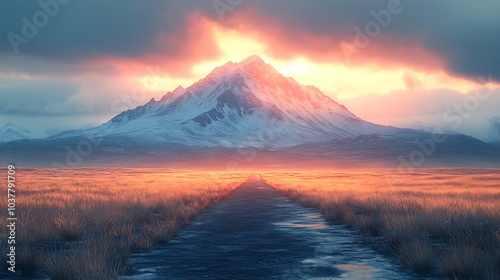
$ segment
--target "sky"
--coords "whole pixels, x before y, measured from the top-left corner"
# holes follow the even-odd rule
[[[38,1],[0,1],[0,128],[10,122],[40,138],[64,130],[85,128],[101,124],[120,112],[159,98],[180,85],[186,87],[207,75],[212,69],[229,61],[236,62],[256,53],[283,74],[292,77],[302,84],[313,85],[363,119],[380,124],[411,128],[419,123],[427,123],[445,130],[470,135],[486,141],[500,140],[500,7],[499,0],[423,0],[419,1],[403,0],[342,1],[322,0],[301,1],[281,0],[213,0],[155,1],[42,0]]]

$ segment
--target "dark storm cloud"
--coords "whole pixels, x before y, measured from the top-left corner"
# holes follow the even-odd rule
[[[413,44],[419,44],[426,50],[445,59],[445,63],[449,71],[459,75],[475,78],[479,76],[486,78],[491,74],[496,81],[500,81],[500,18],[497,14],[500,10],[500,1],[494,0],[466,1],[445,0],[441,1],[428,0],[416,1],[403,0],[345,1],[295,1],[291,3],[285,0],[269,1],[260,0],[256,5],[261,17],[274,18],[278,21],[286,21],[283,25],[291,29],[305,29],[320,36],[329,36],[339,40],[352,40],[355,34],[354,27],[358,27],[363,30],[367,23],[374,20],[372,13],[387,9],[389,2],[399,3],[402,11],[396,15],[392,15],[391,20],[387,26],[381,28],[380,36],[371,39],[383,44],[387,39],[387,52],[390,53],[392,48],[400,45],[409,47]],[[291,32],[286,35],[289,42],[307,47],[308,44]],[[412,55],[408,49],[408,56]]]
[[[188,16],[198,13],[222,25],[238,28],[242,25],[254,27],[254,31],[266,35],[273,27],[277,30],[272,36],[292,47],[293,51],[306,56],[313,50],[317,53],[326,52],[330,49],[339,48],[338,43],[344,41],[352,41],[355,35],[354,26],[362,29],[374,18],[372,13],[387,9],[388,5],[398,0],[348,1],[332,1],[328,0],[300,1],[279,0],[271,1],[258,0],[172,1],[72,1],[60,7],[60,11],[27,43],[19,46],[21,54],[51,59],[74,60],[108,56],[133,58],[152,53],[181,58],[187,58],[193,55],[193,49],[185,48],[195,39],[186,35],[192,24]],[[423,0],[419,1],[401,0],[398,5],[403,11],[392,16],[391,20],[372,41],[386,46],[376,50],[383,59],[391,59],[392,50],[397,47],[408,48],[408,58],[413,55],[409,48],[416,45],[428,52],[442,58],[447,70],[455,74],[472,78],[492,76],[496,81],[500,81],[500,37],[497,32],[500,28],[500,0],[467,1],[463,0]],[[41,9],[37,2],[3,1],[0,5],[0,56],[14,54],[13,49],[7,37],[8,32],[20,33],[23,25],[22,18],[32,19],[34,14]],[[312,44],[296,34],[305,32],[317,38],[330,38],[338,44]],[[221,20],[213,3],[236,3],[240,4],[224,14],[226,20]],[[171,39],[164,43],[159,39],[165,36]],[[202,50],[208,46],[201,45],[195,47]],[[371,45],[362,52],[370,53]],[[204,55],[217,55],[213,51]],[[392,56],[396,60],[403,58]],[[52,0],[41,0],[45,3]]]
[[[57,60],[57,61],[24,56],[8,55],[9,56],[0,57],[0,74],[7,75],[13,75],[22,73],[34,76],[56,77],[56,79],[61,79],[70,76],[89,72],[100,75],[105,75],[114,73],[112,68],[103,66],[91,68],[82,64],[74,63],[64,63],[63,61]]]
[[[164,34],[182,39],[186,30],[189,26],[187,15],[196,10],[206,10],[208,15],[213,8],[211,2],[205,1],[99,1],[95,0],[85,1],[72,0],[65,4],[59,4],[58,0],[43,0],[30,2],[12,1],[3,1],[0,5],[0,33],[3,37],[0,41],[0,54],[14,54],[14,49],[8,36],[9,32],[24,37],[22,31],[24,24],[23,17],[27,18],[30,23],[34,23],[34,16],[38,11],[45,11],[39,3],[56,3],[58,8],[49,8],[55,11],[53,17],[49,17],[46,24],[39,28],[35,36],[28,38],[28,43],[19,45],[19,53],[27,55],[55,59],[66,59],[73,60],[84,59],[99,56],[135,57],[160,50],[166,55],[178,55],[183,49],[178,44],[160,45],[157,40]],[[43,16],[39,20],[43,22]]]

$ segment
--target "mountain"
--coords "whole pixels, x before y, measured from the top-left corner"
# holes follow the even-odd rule
[[[30,137],[29,133],[18,128],[13,124],[9,123],[1,130],[0,131],[0,143],[4,142],[8,142],[21,139],[29,139]]]
[[[493,142],[489,142],[489,144],[499,147],[500,147],[500,141],[491,141]]]
[[[257,168],[291,166],[302,168],[309,166],[337,167],[356,166],[384,166],[397,167],[401,165],[417,167],[428,166],[453,166],[457,165],[500,166],[500,148],[470,137],[442,132],[405,129],[374,124],[361,119],[314,87],[301,85],[292,78],[285,77],[256,55],[237,63],[229,62],[213,70],[210,74],[187,88],[180,87],[166,94],[159,100],[152,99],[147,103],[134,109],[122,112],[107,122],[97,127],[83,130],[66,131],[45,139],[30,140],[22,139],[0,144],[0,164],[14,160],[19,164],[35,166],[70,167],[85,166],[163,166],[181,168],[223,168],[231,170],[240,166],[252,166]],[[427,125],[423,130],[430,130]]]
[[[157,101],[153,99],[145,105],[123,112],[101,126],[95,129],[108,136],[124,135],[135,140],[147,138],[147,142],[180,143],[195,146],[220,147],[266,147],[275,148],[292,146],[304,143],[338,139],[372,133],[390,133],[393,128],[373,124],[360,119],[343,106],[334,101],[313,86],[303,86],[291,78],[284,77],[258,56],[252,56],[238,63],[230,62],[215,69],[205,78],[185,89],[180,87]]]
[[[419,121],[417,121],[409,128],[413,129],[423,131],[431,133],[449,134],[453,135],[457,134],[456,132],[445,130],[432,124]]]

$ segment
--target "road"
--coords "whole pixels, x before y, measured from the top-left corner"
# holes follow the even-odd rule
[[[182,230],[168,244],[155,246],[153,250],[141,252],[133,255],[128,259],[128,264],[134,269],[132,275],[123,276],[122,279],[429,279],[419,277],[406,270],[402,270],[394,260],[375,252],[368,246],[361,243],[355,232],[340,225],[333,225],[326,222],[317,210],[302,207],[255,177],[238,188],[221,202],[196,218],[194,222]]]

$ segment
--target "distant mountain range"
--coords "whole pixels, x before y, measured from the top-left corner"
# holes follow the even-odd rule
[[[166,94],[158,101],[153,99],[147,103],[134,109],[122,112],[104,124],[90,129],[63,132],[45,139],[35,140],[21,140],[0,144],[0,149],[10,160],[36,166],[127,165],[162,164],[168,166],[189,166],[194,163],[201,164],[219,161],[223,164],[235,161],[241,164],[262,164],[271,166],[321,164],[358,164],[362,162],[369,165],[400,165],[405,160],[416,167],[426,165],[457,165],[457,159],[463,159],[462,163],[479,164],[499,163],[500,148],[470,137],[441,133],[445,141],[435,141],[437,131],[428,126],[418,129],[404,129],[374,124],[361,119],[350,112],[347,108],[331,99],[314,86],[304,86],[292,79],[282,75],[258,56],[252,56],[238,63],[229,62],[215,69],[206,77],[187,88],[180,87]],[[423,155],[424,159],[416,159],[415,154]]]
[[[436,126],[429,123],[425,123],[420,121],[417,121],[409,128],[413,129],[423,131],[431,133],[436,133],[454,135],[458,135],[459,133],[447,130],[441,128]]]
[[[14,124],[10,123],[6,125],[5,125],[3,129],[0,130],[0,143],[14,141],[14,140],[27,139],[31,138],[29,133],[21,129],[17,128]]]

